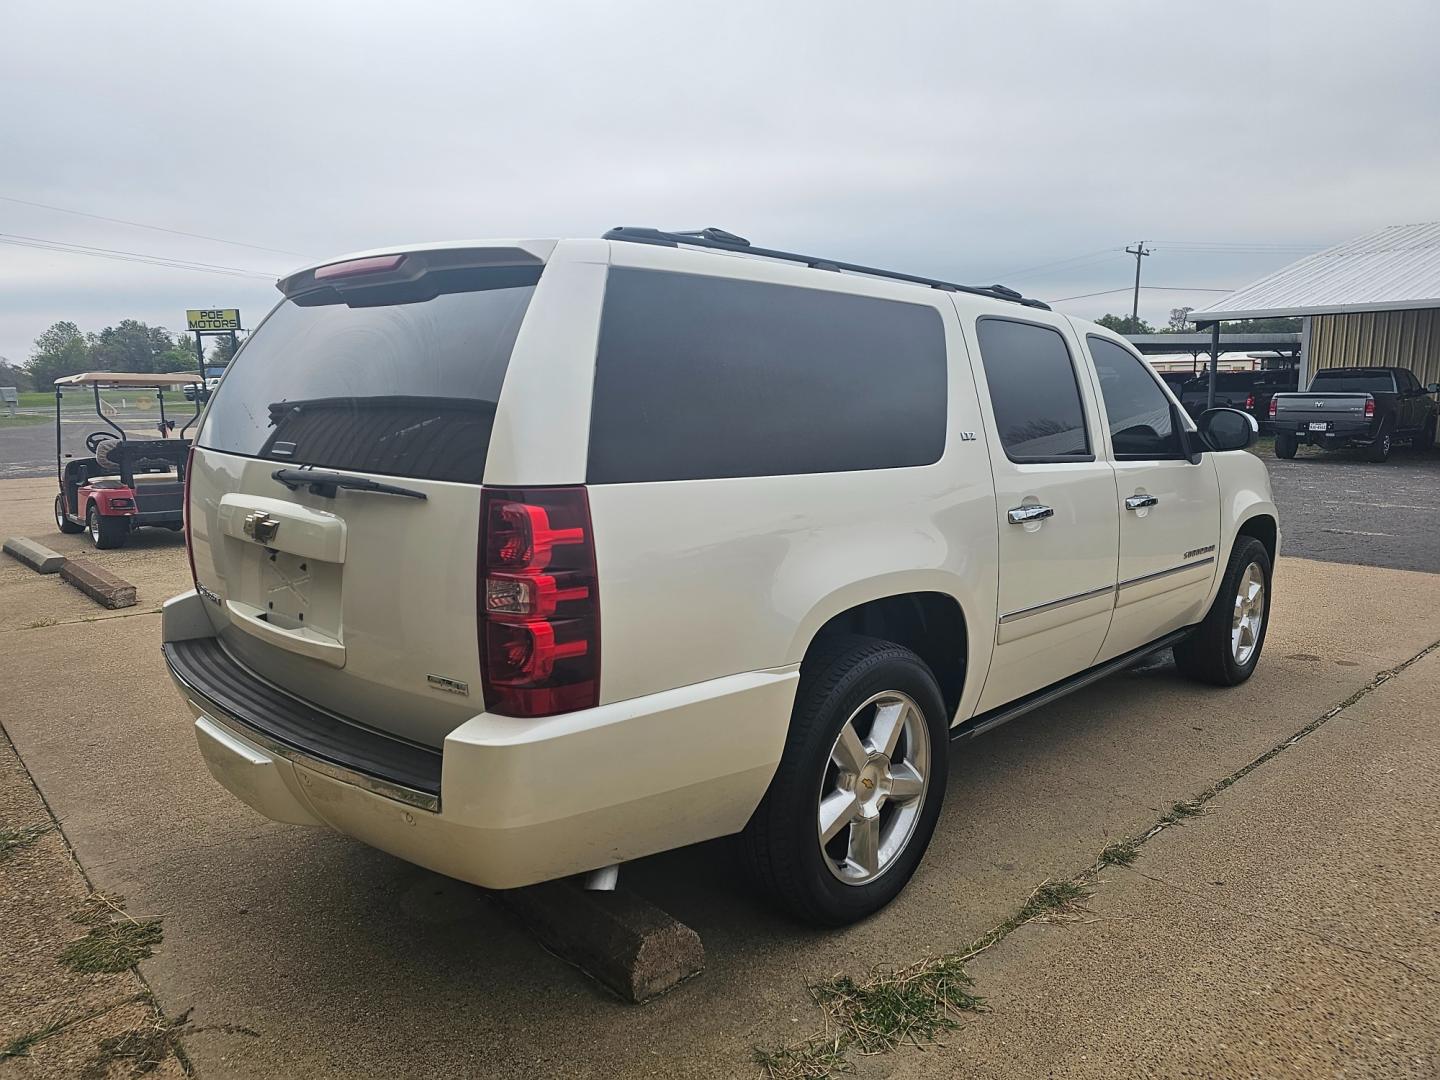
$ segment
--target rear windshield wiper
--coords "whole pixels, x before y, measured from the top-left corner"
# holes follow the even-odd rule
[[[291,468],[282,468],[272,472],[272,478],[293,491],[305,486],[312,494],[333,499],[340,488],[427,500],[425,492],[375,481],[365,477],[327,470]]]

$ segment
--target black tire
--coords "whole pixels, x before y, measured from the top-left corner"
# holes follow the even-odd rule
[[[1287,459],[1295,458],[1298,446],[1298,441],[1294,435],[1276,434],[1274,444],[1275,453],[1278,458]]]
[[[1254,537],[1239,536],[1233,548],[1217,595],[1205,619],[1190,636],[1175,646],[1174,652],[1177,668],[1190,679],[1218,686],[1236,686],[1249,678],[1259,660],[1267,631],[1270,606],[1272,569],[1270,557],[1264,545]],[[1253,647],[1242,663],[1237,660],[1232,644],[1233,624],[1241,580],[1252,565],[1258,566],[1263,584],[1263,611],[1258,635],[1254,636]]]
[[[98,549],[113,549],[123,547],[129,534],[129,522],[125,519],[99,514],[96,504],[92,501],[87,508],[87,528],[93,543]]]
[[[1378,463],[1385,462],[1389,458],[1393,443],[1390,433],[1383,429],[1366,450],[1366,457],[1369,461]]]
[[[914,873],[931,838],[942,805],[948,772],[948,724],[943,698],[932,672],[913,652],[893,642],[847,634],[816,645],[803,664],[786,745],[776,773],[765,796],[739,839],[742,861],[753,880],[771,902],[803,922],[824,926],[842,926],[870,916],[895,898]],[[914,721],[928,733],[928,778],[907,838],[872,880],[857,884],[841,880],[821,846],[817,825],[822,787],[836,775],[831,755],[840,732],[874,696],[892,692],[908,697],[920,715]],[[917,750],[907,745],[908,733],[897,746],[896,760]],[[850,827],[846,825],[832,842],[845,846]],[[900,804],[892,802],[890,813],[899,813]],[[886,821],[883,805],[879,821]]]
[[[57,526],[62,533],[74,535],[83,531],[84,527],[71,521],[66,515],[63,494],[57,493],[54,505],[54,513]]]

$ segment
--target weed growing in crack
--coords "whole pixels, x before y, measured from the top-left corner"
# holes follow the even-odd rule
[[[1134,862],[1139,853],[1137,845],[1133,841],[1127,840],[1120,840],[1109,845],[1101,852],[1100,859],[1101,864],[1127,866]]]
[[[103,1080],[112,1075],[112,1066],[123,1063],[130,1066],[129,1077],[140,1077],[155,1070],[172,1054],[185,1060],[179,1041],[182,1037],[209,1032],[217,1032],[258,1037],[259,1033],[243,1026],[227,1024],[196,1026],[188,1021],[193,1010],[189,1009],[170,1021],[158,1015],[148,1024],[102,1041],[97,1054],[80,1073],[81,1080]]]

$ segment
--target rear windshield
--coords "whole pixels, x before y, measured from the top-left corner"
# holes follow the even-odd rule
[[[422,300],[413,286],[366,290],[363,306],[351,306],[333,290],[325,289],[283,301],[244,345],[215,396],[198,443],[209,449],[281,462],[376,474],[472,483],[482,480],[496,405],[514,342],[540,272],[539,267],[447,270],[428,274]]]
[[[1395,392],[1394,376],[1390,373],[1379,371],[1371,372],[1319,371],[1311,384],[1311,389],[1320,392]]]

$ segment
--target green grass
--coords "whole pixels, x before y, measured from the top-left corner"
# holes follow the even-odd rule
[[[155,391],[141,387],[122,390],[101,390],[101,399],[117,407],[122,400],[130,402],[132,406],[137,402],[156,405]],[[53,391],[29,391],[18,394],[20,408],[46,408],[53,415],[55,396]],[[93,410],[93,391],[88,387],[68,387],[63,396],[63,406],[67,411],[73,408],[82,407]],[[188,407],[191,403],[185,399],[182,390],[168,390],[163,393],[167,407],[176,404]]]
[[[26,413],[21,413],[16,415],[0,414],[0,429],[36,426],[52,423],[52,417],[38,414]]]
[[[124,971],[153,955],[153,947],[163,940],[160,918],[135,921],[107,922],[94,926],[85,936],[69,944],[59,957],[62,963],[76,971],[113,973]]]
[[[958,956],[948,955],[922,961],[904,969],[879,971],[861,984],[844,975],[810,987],[812,996],[844,1043],[866,1054],[885,1052],[906,1041],[921,1045],[958,1026],[958,1013],[981,1010],[984,1000],[969,992],[973,984]]]

